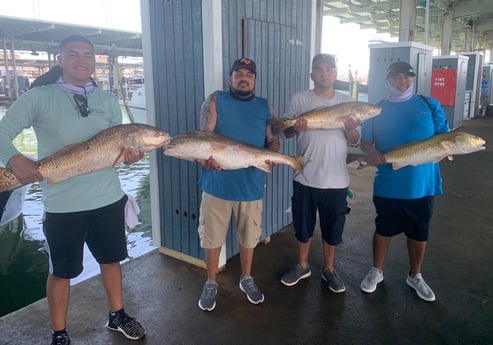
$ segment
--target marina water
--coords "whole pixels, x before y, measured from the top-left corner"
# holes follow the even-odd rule
[[[48,257],[44,249],[44,237],[42,229],[43,207],[41,200],[41,192],[38,183],[33,183],[27,193],[21,215],[11,222],[0,227],[0,317],[32,303],[46,296],[45,286],[48,269]],[[121,165],[117,167],[122,187],[125,192],[135,198],[141,210],[139,217],[140,224],[132,229],[127,229],[127,243],[129,259],[145,254],[154,249],[151,236],[149,177],[149,161],[146,154],[143,159],[129,166]],[[32,127],[19,135],[14,142],[18,150],[33,157],[37,157],[36,140]],[[95,275],[99,274],[99,266],[85,246],[84,251],[84,269],[80,276],[70,281],[74,285]],[[5,115],[6,108],[0,107],[0,118]],[[129,121],[123,108],[124,118],[124,123]]]

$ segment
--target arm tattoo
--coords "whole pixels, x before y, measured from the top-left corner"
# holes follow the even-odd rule
[[[204,101],[201,108],[200,117],[200,129],[207,131],[213,131],[215,127],[217,118],[216,103],[216,95],[213,93]]]

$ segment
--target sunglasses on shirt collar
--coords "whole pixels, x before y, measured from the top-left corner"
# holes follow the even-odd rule
[[[85,88],[84,89],[84,95],[80,94],[74,94],[74,99],[80,113],[82,117],[87,117],[91,112],[88,105],[88,101],[87,94]]]

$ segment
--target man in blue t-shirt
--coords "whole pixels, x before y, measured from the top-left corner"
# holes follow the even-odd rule
[[[412,66],[405,62],[400,61],[390,65],[385,76],[388,98],[381,103],[382,111],[379,116],[368,121],[363,124],[360,147],[367,154],[369,164],[377,167],[374,183],[374,193],[373,200],[377,215],[375,221],[376,228],[373,239],[373,266],[361,284],[361,289],[367,293],[373,293],[383,278],[383,264],[391,241],[391,237],[401,233],[406,234],[410,265],[406,283],[413,288],[421,299],[431,302],[435,300],[435,294],[422,277],[421,271],[428,238],[430,221],[433,213],[434,196],[443,194],[438,163],[430,163],[393,170],[391,165],[386,163],[383,154],[401,145],[430,138],[435,135],[450,131],[444,111],[437,100],[414,94],[413,81],[415,74]]]
[[[208,280],[204,284],[202,293],[198,303],[199,308],[205,311],[211,311],[215,308],[218,286],[216,279],[221,247],[225,244],[231,218],[233,214],[238,234],[240,250],[241,273],[239,287],[251,303],[258,304],[264,302],[264,296],[251,275],[251,271],[254,249],[261,237],[262,202],[265,182],[265,173],[254,167],[235,170],[222,170],[212,155],[208,160],[198,162],[203,166],[200,184],[203,190],[198,231],[205,256]],[[246,57],[235,61],[231,67],[229,79],[230,87],[229,92],[217,91],[211,94],[204,102],[201,109],[201,130],[217,133],[228,138],[260,147],[266,147],[279,153],[280,147],[279,139],[273,135],[269,124],[272,114],[266,99],[258,97],[254,94],[256,82],[256,64]]]
[[[480,105],[481,107],[480,112],[482,116],[486,116],[486,111],[489,104],[489,88],[490,90],[489,82],[486,77],[483,73],[482,77],[481,86],[481,94]]]

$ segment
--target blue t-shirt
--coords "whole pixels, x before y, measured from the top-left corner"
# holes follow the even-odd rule
[[[484,79],[481,83],[481,95],[484,96],[488,96],[489,87],[489,83],[488,80]]]
[[[378,151],[385,153],[401,145],[416,141],[424,140],[441,133],[445,133],[450,131],[445,114],[439,102],[431,98],[427,98],[430,106],[417,94],[407,101],[403,102],[395,102],[385,101],[381,102],[382,111],[380,115],[365,122],[362,129],[362,138],[373,143]],[[415,199],[427,196],[443,194],[439,163],[428,163],[416,166],[407,166],[394,171],[390,164],[378,166],[374,182],[374,196],[400,199]]]
[[[234,97],[230,92],[216,91],[216,99],[217,119],[215,132],[230,139],[260,147],[265,147],[266,131],[271,116],[267,100],[256,96],[247,100],[242,100]],[[221,171],[202,169],[202,175],[199,183],[203,191],[207,193],[222,199],[236,201],[251,201],[263,199],[265,180],[265,172],[253,167],[241,169]]]

